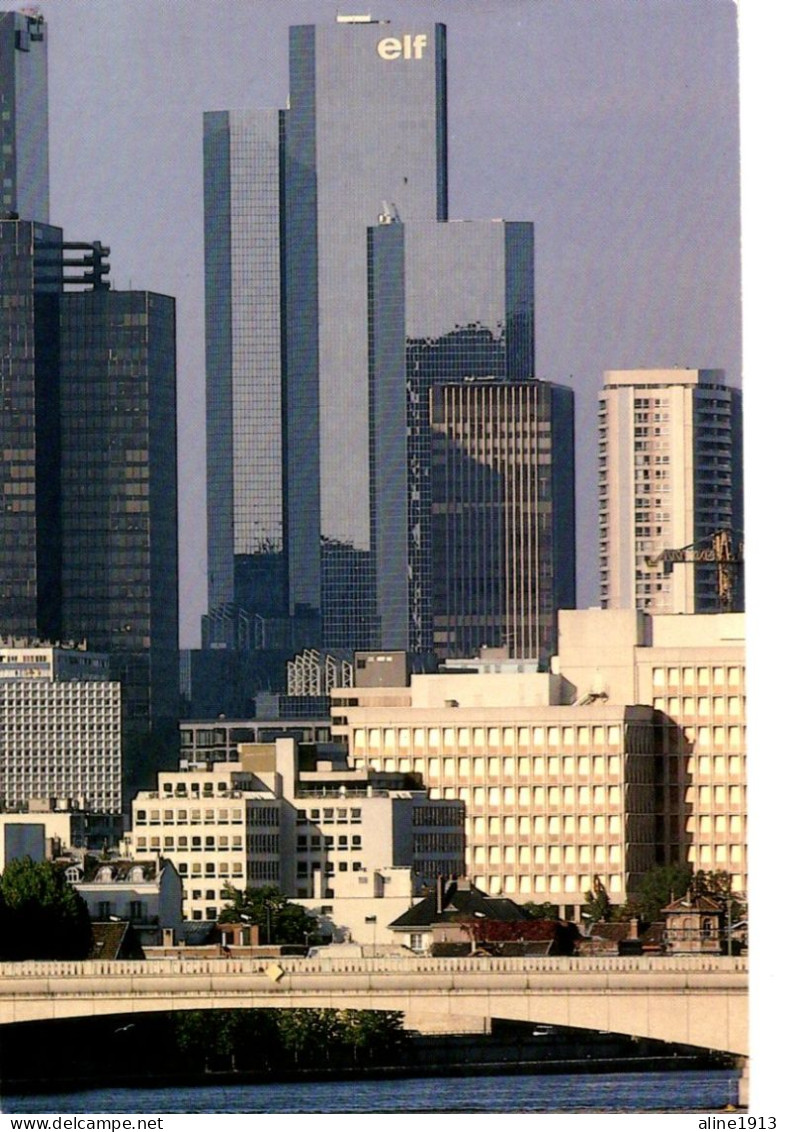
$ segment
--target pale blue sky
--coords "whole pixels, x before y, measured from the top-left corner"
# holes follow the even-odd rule
[[[734,383],[741,380],[737,62],[736,7],[728,0],[366,0],[339,9],[446,23],[448,31],[450,210],[452,217],[534,220],[536,235],[536,337],[538,376],[571,384],[576,390],[579,604],[597,602],[596,399],[604,368],[674,365],[725,368]],[[38,4],[49,24],[51,217],[73,239],[100,239],[111,245],[112,283],[173,293],[178,303],[179,337],[182,640],[195,645],[205,601],[201,114],[206,109],[285,105],[289,24],[333,21],[335,0],[43,0]]]

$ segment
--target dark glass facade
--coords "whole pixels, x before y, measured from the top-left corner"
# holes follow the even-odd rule
[[[91,649],[110,653],[112,677],[123,681],[127,771],[138,783],[144,761],[162,754],[150,735],[174,738],[178,712],[178,591],[175,363],[175,310],[172,298],[140,292],[118,292],[103,288],[72,291],[63,270],[70,254],[59,229],[26,221],[0,219],[0,495],[0,637],[87,640]]]
[[[694,543],[710,546],[714,535],[721,530],[731,530],[736,551],[743,537],[744,518],[742,423],[742,390],[721,384],[700,385],[693,394]],[[721,610],[719,567],[714,563],[698,562],[694,569],[695,595],[695,610],[700,613],[715,613]],[[732,611],[744,611],[744,571],[742,563],[730,573],[733,590],[730,607]]]
[[[0,635],[57,639],[60,635],[59,571],[60,567],[59,430],[58,408],[59,364],[60,229],[25,221],[0,220],[0,483]]]
[[[534,271],[532,224],[499,222],[453,222],[444,224],[384,224],[369,231],[370,382],[373,543],[381,645],[453,656],[476,655],[482,645],[508,645],[515,655],[545,658],[554,644],[556,610],[575,604],[573,395],[570,390],[534,380]]]
[[[62,632],[68,637],[86,637],[92,648],[110,653],[114,678],[124,678],[124,721],[141,731],[154,729],[178,718],[178,601],[176,392],[175,387],[175,303],[170,297],[148,293],[101,290],[64,294],[61,304],[60,420],[61,424]]]
[[[47,66],[47,27],[42,16],[30,9],[22,12],[0,12],[0,215],[14,213],[23,219],[47,222],[49,217]]]

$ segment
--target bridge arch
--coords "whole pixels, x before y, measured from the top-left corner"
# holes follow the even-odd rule
[[[407,956],[347,959],[159,959],[144,961],[33,962],[4,964],[0,981],[0,1024],[91,1015],[204,1009],[271,1008],[323,1008],[404,1011],[406,1025],[423,1029],[441,1023],[497,1018],[616,1032],[742,1055],[747,1055],[747,961],[740,957],[503,958],[473,957],[457,959]]]

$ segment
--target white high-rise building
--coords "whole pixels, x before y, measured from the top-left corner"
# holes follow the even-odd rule
[[[717,565],[713,562],[666,562],[658,557],[663,551],[691,547],[712,553],[711,536],[722,530],[733,532],[734,553],[737,549],[743,525],[741,421],[741,391],[726,385],[723,370],[673,369],[608,371],[599,400],[599,465],[601,606],[610,609],[642,609],[655,614],[714,612],[741,608],[741,581],[734,585],[731,604],[721,601]]]
[[[84,809],[108,813],[121,812],[121,684],[109,678],[109,657],[82,648],[62,648],[38,643],[0,642],[0,806],[6,809],[26,809],[33,799],[55,799],[72,801]]]

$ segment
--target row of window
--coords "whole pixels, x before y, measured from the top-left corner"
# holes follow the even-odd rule
[[[474,816],[469,822],[469,828],[474,838],[500,835],[518,835],[522,837],[569,834],[589,835],[592,833],[598,836],[611,835],[620,836],[623,826],[621,815],[578,815],[546,816],[529,814],[520,816],[509,815],[501,817]]]
[[[148,825],[173,824],[177,825],[210,824],[242,824],[244,820],[244,811],[240,808],[235,808],[231,810],[221,809],[217,811],[212,809],[198,810],[164,810],[154,809],[148,811],[141,809],[136,810],[133,818],[136,825]]]
[[[421,749],[425,747],[446,748],[468,747],[499,748],[559,746],[593,746],[618,747],[621,742],[621,726],[617,725],[576,725],[568,726],[548,725],[493,727],[422,727],[353,729],[353,743],[356,748],[373,750],[382,747],[393,750],[396,746]]]
[[[619,844],[607,846],[603,845],[525,846],[474,846],[472,853],[472,865],[496,865],[505,864],[571,866],[576,864],[602,866],[609,864],[620,866],[622,859],[622,849]]]
[[[684,687],[708,687],[711,681],[714,687],[739,687],[744,685],[744,670],[741,665],[729,666],[685,666],[655,667],[652,671],[652,681],[655,688],[663,686],[678,686],[680,678]]]
[[[325,807],[321,809],[312,808],[308,811],[304,809],[297,810],[297,821],[300,825],[308,822],[319,822],[323,824],[344,823],[359,824],[362,820],[362,812],[360,808],[333,807]]]
[[[490,875],[478,874],[473,876],[473,883],[486,891],[491,895],[512,894],[544,896],[565,893],[577,894],[581,898],[591,889],[595,877],[598,877],[607,892],[612,895],[617,895],[623,891],[622,875],[618,873],[604,874],[599,873],[574,875],[554,874],[523,875],[494,873]]]
[[[491,778],[565,778],[571,777],[620,778],[623,761],[619,755],[576,756],[572,755],[536,756],[455,756],[432,756],[426,759],[399,757],[384,758],[368,756],[366,761],[371,769],[389,771],[427,773],[430,778],[468,778],[487,780]]]

